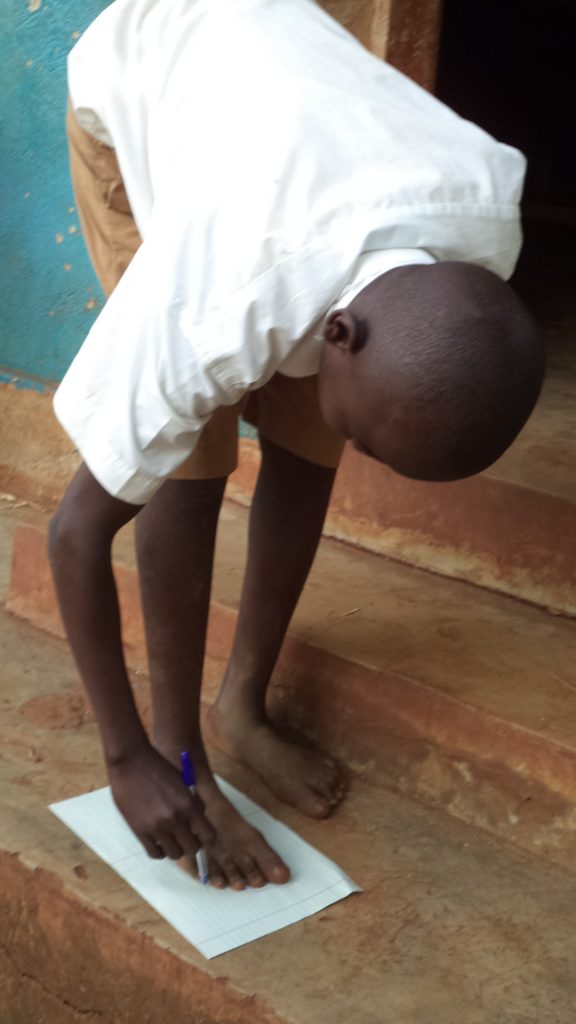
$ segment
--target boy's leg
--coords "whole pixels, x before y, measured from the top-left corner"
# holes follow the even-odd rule
[[[266,715],[265,702],[266,690],[293,612],[307,577],[318,546],[336,470],[307,461],[262,438],[262,463],[251,511],[248,559],[233,651],[218,699],[209,716],[213,741],[259,774],[279,797],[311,816],[325,817],[343,797],[343,785],[335,762],[320,753],[285,740],[272,726]]]

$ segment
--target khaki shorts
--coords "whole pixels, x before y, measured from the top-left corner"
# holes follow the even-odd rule
[[[197,446],[192,454],[172,476],[177,479],[208,479],[226,476],[236,468],[240,416],[257,428],[260,436],[310,462],[330,468],[337,468],[345,441],[327,426],[321,414],[317,396],[317,377],[290,378],[277,373],[265,386],[250,393],[236,406],[218,408],[204,428]],[[114,149],[100,142],[80,127],[69,108],[67,121],[72,179],[79,217],[87,249],[105,294],[111,294],[141,243],[117,161]]]

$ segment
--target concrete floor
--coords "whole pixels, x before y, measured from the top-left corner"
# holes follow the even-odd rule
[[[356,778],[346,804],[331,822],[312,822],[276,802],[247,771],[216,755],[217,770],[343,866],[366,890],[311,919],[210,962],[206,962],[46,810],[47,803],[105,784],[96,730],[78,693],[77,675],[64,643],[1,611],[0,616],[0,916],[0,1019],[3,1024],[72,1024],[82,1020],[118,1024],[372,1024],[572,1024],[576,1002],[576,880],[572,875],[533,863],[469,827]],[[8,506],[0,535],[9,540],[13,518],[24,512]],[[4,593],[8,575],[5,543],[0,585]],[[336,637],[346,621],[340,614],[327,634]],[[340,597],[342,611],[350,610],[349,593]],[[220,585],[233,586],[230,575],[220,573]]]

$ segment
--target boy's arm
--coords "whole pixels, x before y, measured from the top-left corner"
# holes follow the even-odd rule
[[[75,658],[98,720],[113,794],[118,807],[151,856],[158,858],[165,855],[176,858],[186,853],[192,856],[201,845],[209,845],[213,838],[213,831],[201,812],[200,805],[183,785],[178,772],[155,751],[149,742],[135,707],[122,652],[119,606],[111,561],[111,546],[115,533],[138,513],[139,507],[112,497],[99,485],[86,466],[82,466],[71,483],[50,527],[50,558],[62,617]]]

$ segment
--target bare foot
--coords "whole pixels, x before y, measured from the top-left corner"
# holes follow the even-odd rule
[[[204,806],[204,814],[216,832],[215,843],[206,851],[210,884],[218,888],[230,887],[241,891],[247,887],[262,887],[268,883],[283,884],[290,880],[290,872],[287,866],[267,843],[259,832],[248,824],[224,796],[217,785],[204,754],[196,760],[197,782],[197,792]],[[156,739],[155,746],[168,761],[178,766],[179,756],[172,743],[160,742]],[[181,863],[197,877],[196,862],[185,858]]]
[[[227,705],[221,698],[208,711],[209,737],[213,745],[250,768],[263,780],[277,797],[309,816],[316,818],[327,817],[341,802],[345,795],[345,785],[338,766],[333,759],[322,753],[283,738],[269,722],[257,719],[243,712],[240,707]]]
[[[249,887],[263,887],[266,883],[283,884],[290,880],[290,870],[266,842],[261,834],[247,823],[223,795],[212,777],[203,779],[198,778],[198,792],[205,806],[205,814],[216,833],[216,845],[207,851],[210,883],[218,888],[230,887],[239,890]]]

